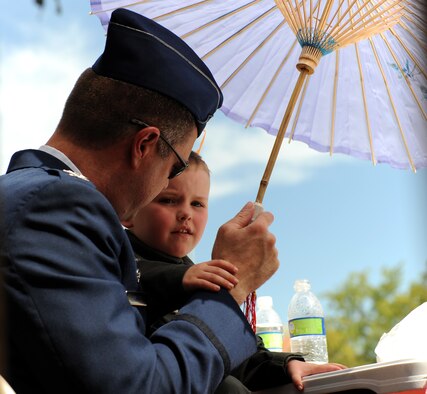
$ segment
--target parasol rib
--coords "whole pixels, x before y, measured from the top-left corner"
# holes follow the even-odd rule
[[[294,34],[296,34],[298,29],[298,26],[291,8],[290,10],[286,7],[291,7],[286,3],[278,3],[276,0],[276,4],[279,9],[285,17],[285,18]]]
[[[369,117],[365,88],[363,71],[360,59],[358,44],[356,42],[355,46],[359,72],[361,85],[364,110],[366,123],[368,135],[369,143],[371,154],[371,160],[374,166],[377,162],[375,156],[373,144],[372,132]]]
[[[390,90],[388,84],[383,68],[380,61],[374,44],[372,38],[370,38],[369,41],[371,45],[377,64],[382,75],[383,79],[393,111],[395,118],[397,122],[400,133],[404,146],[405,150],[407,154],[410,165],[414,173],[416,172],[416,168],[413,162],[406,140],[397,112]]]
[[[331,21],[335,20],[337,18],[334,29],[340,25],[344,19],[347,14],[348,14],[350,10],[358,0],[353,0],[352,4],[348,4],[347,9],[343,12],[345,13],[341,14],[342,9],[341,9],[345,0],[341,0],[334,15],[331,17]],[[333,29],[330,33],[332,36],[334,33]]]
[[[161,19],[172,16],[178,13],[192,9],[199,7],[199,6],[213,1],[214,0],[202,0],[202,1],[185,6],[166,13],[165,14],[161,14],[157,16],[152,18],[152,19],[157,21],[160,19]]]
[[[331,126],[330,150],[330,156],[332,156],[334,147],[335,127],[336,110],[337,98],[338,79],[339,71],[339,55],[340,53],[338,49],[336,52],[334,80],[333,95],[332,113]]]
[[[312,0],[310,0],[309,5],[310,10],[309,19],[309,25],[310,31],[312,31],[313,13],[313,5]]]
[[[400,21],[399,26],[400,26],[411,35],[411,36],[417,43],[419,45],[423,48],[424,53],[427,52],[427,46],[417,38],[414,34],[403,21]],[[426,33],[423,35],[427,35]]]
[[[228,84],[244,67],[256,54],[264,45],[268,43],[286,22],[284,19],[276,27],[273,31],[268,34],[268,35],[249,55],[230,75],[221,85],[221,89],[224,89]]]
[[[206,138],[207,132],[206,133],[206,128],[205,128],[202,133],[203,133],[203,136],[198,148],[196,151],[196,153],[200,155],[200,153],[204,144]]]
[[[412,7],[420,11],[422,11],[424,10],[426,5],[424,1],[425,0],[412,0],[412,2],[411,7]],[[416,5],[417,2],[420,5]]]
[[[427,121],[427,117],[425,112],[422,107],[420,102],[414,91],[409,79],[407,75],[403,70],[402,66],[397,58],[395,53],[383,33],[379,34],[385,43],[395,62],[405,80],[408,87],[410,89],[413,96],[421,112]]]
[[[348,22],[339,28],[334,33],[334,37],[336,41],[340,42],[340,48],[347,44],[382,31],[387,26],[397,22],[401,16],[402,8],[394,8],[391,4],[389,7],[374,15],[371,14],[374,8],[369,10],[355,21],[352,21],[351,25],[342,31],[344,26],[348,25]],[[393,9],[393,12],[386,16],[382,15],[387,12]],[[365,29],[360,26],[359,25],[362,21],[365,27]],[[369,25],[369,31],[365,30],[368,25]],[[366,21],[365,18],[369,15],[370,16]]]
[[[407,2],[404,6],[406,15],[410,14],[410,15],[416,19],[418,19],[421,23],[425,23],[425,21],[419,16],[424,15],[425,15],[425,10],[426,9],[422,10],[414,4],[413,3],[409,8]],[[411,7],[415,9],[415,11],[412,10]]]
[[[315,24],[314,29],[315,30],[317,29],[318,25],[317,26],[319,19],[320,21],[320,15],[319,17],[320,11],[320,5],[317,9],[315,20]],[[321,1],[322,0],[319,0],[319,4]]]
[[[371,37],[371,36],[380,32],[385,29],[380,28],[379,24],[374,23],[369,26],[364,28],[361,32],[353,32],[351,31],[347,32],[345,37],[340,37],[339,40],[341,39],[340,46],[343,47],[356,41],[359,41],[363,39]],[[401,15],[397,15],[393,18],[387,20],[386,27],[390,27],[397,23]]]
[[[275,0],[277,7],[282,13],[285,17],[285,19],[288,23],[294,33],[297,34],[299,27],[298,21],[296,19],[295,15],[297,12],[291,8],[291,7],[288,3],[284,2],[277,1]],[[312,0],[310,0],[310,17],[309,15],[310,23],[310,30],[311,27],[313,16],[312,17],[314,11],[319,11],[320,7],[320,0],[316,4],[313,11]],[[300,23],[306,25],[306,22],[301,21],[300,15],[297,15]],[[304,0],[300,0],[300,5],[303,6]],[[305,11],[305,7],[304,10]]]
[[[414,25],[419,31],[423,33],[424,37],[427,33],[426,32],[426,28],[421,24],[417,21],[411,18],[409,15],[405,14],[404,17],[408,21]],[[406,28],[407,31],[411,30],[408,28]],[[404,24],[402,19],[401,24]]]
[[[306,29],[307,25],[307,20],[306,9],[305,5],[301,2],[302,6],[303,16],[303,22],[304,20],[303,24]]]
[[[365,21],[365,26],[368,24],[374,24],[376,19],[379,17],[382,22],[386,21],[391,16],[383,16],[383,14],[387,12],[391,9],[395,9],[395,5],[391,4],[379,12],[374,12],[383,4],[389,0],[383,0],[375,5],[375,6],[362,12],[370,4],[370,0],[365,0],[365,2],[360,5],[358,4],[358,0],[357,0],[352,3],[352,6],[357,3],[357,9],[359,18],[355,22],[352,16],[346,19],[343,24],[342,21],[346,15],[351,12],[350,6],[339,19],[337,23],[330,33],[332,35],[335,37],[339,36],[339,34],[344,28],[346,33],[349,30],[354,30],[361,21]],[[366,21],[365,18],[370,15],[371,17]],[[396,10],[401,11],[401,7]],[[355,31],[360,32],[360,29]],[[381,28],[380,26],[377,27]]]
[[[223,41],[214,48],[202,56],[201,55],[202,60],[205,60],[228,43],[253,26],[253,25],[258,23],[268,16],[270,14],[275,11],[275,7],[272,7],[267,11],[259,16],[243,27]]]
[[[254,5],[260,1],[261,0],[255,0],[251,2],[240,7],[236,9],[226,13],[210,21],[205,24],[200,26],[192,31],[188,32],[181,36],[182,39],[185,39],[194,34],[204,29],[228,18]]]
[[[301,113],[302,105],[304,101],[306,93],[310,80],[310,74],[306,79],[304,86],[302,90],[297,109],[293,123],[291,131],[288,142],[290,144],[293,139],[300,113]]]
[[[248,127],[257,113],[261,105],[264,101],[273,84],[277,78],[280,72],[286,63],[289,58],[295,47],[296,46],[297,40],[295,40],[288,52],[277,69],[264,92],[248,120],[245,127]]]
[[[303,4],[303,2],[300,2],[298,7],[298,4],[296,4],[294,9],[295,11],[295,13],[298,19],[298,24],[299,26],[303,26],[304,24],[303,20],[301,13],[301,7]]]
[[[339,49],[336,51],[335,66],[334,78],[333,95],[332,112],[331,121],[331,127],[330,150],[330,156],[332,156],[334,147],[335,129],[336,110],[337,102],[338,77],[339,75],[339,57],[340,54]],[[337,24],[339,24],[342,19],[343,15],[341,15],[341,7],[344,2],[341,2],[336,13],[333,18],[334,20],[336,15],[338,15],[338,20]],[[348,10],[352,7],[357,0],[354,0],[352,4],[348,6]],[[351,19],[352,17],[351,13],[350,15]]]
[[[372,132],[369,117],[365,88],[364,76],[360,58],[359,48],[357,43],[354,43],[355,50],[358,67],[360,84],[362,92],[362,97],[364,109],[365,120],[367,129],[369,144],[371,155],[371,160],[374,166],[375,166],[377,162],[375,156],[373,144]]]
[[[412,60],[424,77],[425,78],[427,79],[427,76],[425,70],[423,69],[418,61],[413,54],[408,48],[397,33],[395,31],[392,27],[390,30],[390,31],[396,38],[404,49],[408,55]]]
[[[116,7],[118,6],[114,6],[112,7],[107,9],[103,9],[98,11],[90,11],[89,14],[92,15],[96,15],[104,12],[108,12],[113,11],[118,8]],[[150,1],[151,0],[141,0],[126,5],[126,8],[130,8],[143,3]]]
[[[325,28],[324,28],[327,23],[327,20],[332,10],[333,1],[327,1],[322,14],[321,18],[317,27],[317,30],[322,31],[324,31]]]

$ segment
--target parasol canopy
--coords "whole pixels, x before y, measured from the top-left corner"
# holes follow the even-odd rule
[[[322,152],[342,153],[377,163],[387,163],[395,168],[415,170],[427,166],[427,79],[426,74],[427,32],[426,21],[420,16],[425,14],[426,7],[422,0],[399,1],[403,11],[383,32],[347,45],[323,56],[314,74],[305,80],[286,129],[286,137],[307,143],[310,147]],[[116,8],[125,7],[151,18],[173,31],[187,42],[209,66],[224,94],[224,103],[221,109],[227,116],[246,126],[260,127],[275,136],[278,132],[300,72],[296,69],[302,47],[291,25],[284,16],[282,2],[271,0],[145,0],[133,2],[129,0],[91,0],[92,13],[99,17],[104,27],[108,25],[110,14]],[[363,9],[377,6],[378,13],[387,6],[388,1],[336,0],[332,4],[331,16],[356,22],[359,14],[360,23],[366,23],[368,18],[363,18]],[[291,2],[306,22],[319,20],[326,0]],[[367,27],[359,30],[372,34]]]

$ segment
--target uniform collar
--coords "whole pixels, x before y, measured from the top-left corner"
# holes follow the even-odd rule
[[[48,153],[53,156],[60,160],[62,162],[67,165],[68,168],[78,175],[82,175],[81,171],[78,168],[64,153],[57,149],[48,145],[43,145],[38,149],[41,151]]]
[[[62,161],[48,153],[38,150],[30,149],[28,150],[24,150],[14,153],[12,157],[8,168],[7,173],[25,168],[47,168],[61,170],[71,170],[71,168],[69,167]]]

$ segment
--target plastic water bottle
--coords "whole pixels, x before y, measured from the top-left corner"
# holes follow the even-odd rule
[[[271,296],[262,296],[257,298],[256,327],[256,334],[260,336],[263,340],[265,348],[271,351],[281,352],[283,345],[283,324],[279,315],[273,308],[273,301]]]
[[[294,286],[295,293],[292,298],[288,310],[288,322],[291,346],[291,351],[303,353],[305,361],[316,363],[328,363],[328,358],[326,332],[325,327],[323,309],[318,299],[310,290],[311,286],[309,280],[296,280]]]

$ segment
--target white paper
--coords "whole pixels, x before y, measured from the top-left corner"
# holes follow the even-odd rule
[[[408,359],[412,359],[427,360],[427,301],[413,310],[387,333],[384,333],[376,346],[375,351],[377,358],[377,362],[384,362]]]

